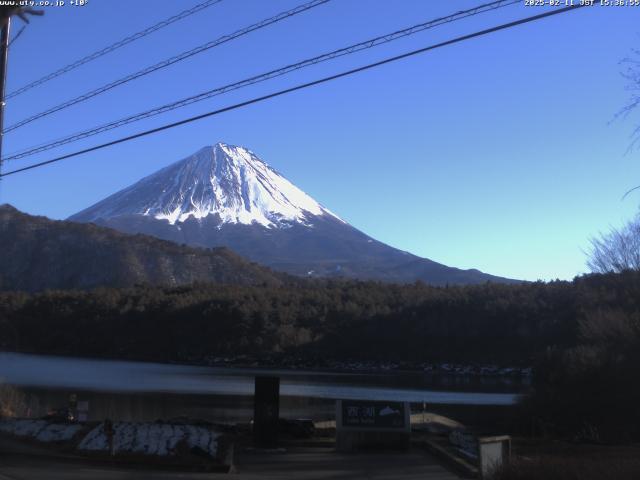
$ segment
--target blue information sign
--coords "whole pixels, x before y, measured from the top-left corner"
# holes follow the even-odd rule
[[[405,404],[401,402],[375,401],[342,400],[341,405],[342,426],[349,427],[404,429],[406,425],[405,414]]]

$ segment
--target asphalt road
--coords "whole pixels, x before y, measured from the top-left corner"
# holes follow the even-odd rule
[[[285,453],[260,454],[242,453],[237,460],[237,473],[229,477],[238,480],[260,479],[271,480],[341,480],[345,479],[428,480],[454,480],[460,478],[444,468],[425,452],[356,454],[339,454],[328,448],[301,448],[290,450]],[[9,453],[0,453],[0,480],[74,480],[87,479],[91,480],[168,479],[196,479],[229,478],[224,474],[218,473],[184,472],[106,467],[53,458]]]

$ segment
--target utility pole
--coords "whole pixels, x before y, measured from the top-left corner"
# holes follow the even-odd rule
[[[4,120],[5,98],[5,90],[7,70],[8,60],[9,43],[11,18],[9,15],[3,23],[0,38],[0,174],[2,169],[2,148],[3,140]]]
[[[26,23],[30,23],[26,15],[35,15],[40,16],[44,14],[44,11],[34,9],[30,7],[19,7],[17,1],[13,0],[10,5],[0,6],[0,20],[1,24],[0,43],[0,174],[2,170],[2,155],[5,101],[6,81],[8,62],[9,44],[11,20],[12,15],[17,15]]]

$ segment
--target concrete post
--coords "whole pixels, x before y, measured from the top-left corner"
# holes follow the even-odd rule
[[[278,437],[279,408],[279,391],[280,381],[279,377],[261,376],[256,376],[255,381],[254,406],[254,415],[253,432],[254,446],[258,448],[273,448],[277,447]]]

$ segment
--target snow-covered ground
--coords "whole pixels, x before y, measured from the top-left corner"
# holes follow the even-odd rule
[[[0,432],[7,433],[21,437],[34,439],[41,442],[61,442],[71,440],[83,427],[78,424],[63,424],[51,423],[44,420],[28,419],[2,419],[0,422]]]
[[[176,448],[180,442],[184,441],[189,448],[197,447],[214,458],[217,452],[219,433],[200,426],[151,423],[139,423],[119,422],[113,424],[113,445],[114,453],[135,453],[147,455],[169,456],[175,454]],[[102,424],[88,433],[78,446],[78,450],[89,451],[109,452],[109,441]]]
[[[115,454],[124,453],[163,456],[170,456],[176,454],[180,443],[189,449],[196,447],[203,453],[215,457],[217,453],[220,433],[206,427],[186,424],[146,423],[114,422],[113,427],[113,449]],[[81,424],[75,424],[55,423],[40,419],[9,419],[0,419],[0,432],[45,443],[56,442],[70,442],[85,427]],[[87,452],[110,452],[110,445],[103,423],[90,430],[80,441],[76,449]]]

